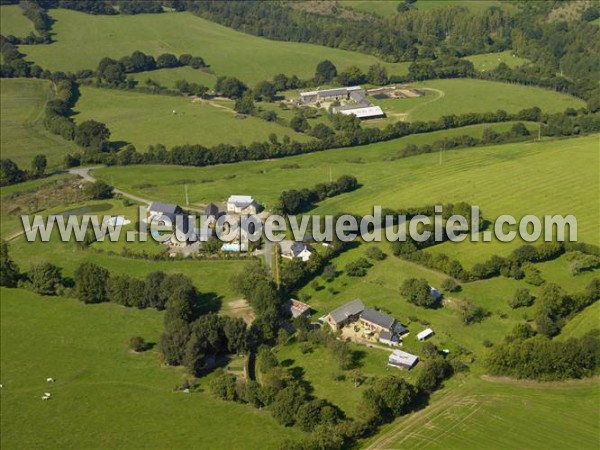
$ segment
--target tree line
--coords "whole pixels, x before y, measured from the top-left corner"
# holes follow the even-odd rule
[[[68,157],[74,164],[87,163],[103,163],[109,165],[154,164],[167,164],[191,166],[204,166],[243,161],[279,158],[337,148],[353,147],[391,140],[410,135],[456,128],[464,126],[485,123],[495,123],[516,120],[532,120],[536,117],[551,124],[550,129],[543,132],[564,135],[587,133],[598,129],[598,115],[582,112],[575,117],[568,114],[547,116],[541,113],[538,108],[529,108],[514,114],[509,114],[503,111],[445,116],[437,120],[426,122],[398,122],[388,125],[384,128],[361,128],[358,119],[354,116],[332,115],[334,126],[340,126],[338,133],[303,143],[292,141],[286,135],[281,142],[275,139],[265,142],[256,142],[246,145],[219,144],[212,147],[207,147],[197,144],[177,145],[168,150],[161,144],[151,145],[145,153],[138,153],[134,146],[130,146],[118,153],[97,151],[92,150]],[[494,138],[500,141],[501,135]]]
[[[359,185],[355,177],[347,175],[342,175],[338,180],[326,183],[320,183],[311,188],[307,188],[300,190],[288,190],[281,193],[275,210],[283,214],[297,214],[308,209],[313,203],[348,192],[355,190]]]
[[[328,355],[336,360],[341,371],[337,376],[340,380],[350,379],[356,387],[364,384],[368,385],[357,407],[359,412],[357,419],[350,419],[336,406],[313,395],[309,384],[298,374],[284,368],[271,348],[262,345],[258,350],[256,358],[257,378],[240,383],[235,376],[222,372],[217,373],[210,384],[211,393],[219,399],[249,404],[257,408],[266,408],[279,423],[285,426],[295,426],[308,434],[299,440],[286,439],[281,445],[281,449],[335,449],[352,447],[360,439],[376,433],[379,426],[409,412],[419,404],[427,402],[430,395],[449,377],[455,372],[454,361],[441,357],[434,345],[427,352],[420,372],[413,385],[401,377],[390,375],[383,377],[367,377],[356,366],[353,353],[347,342],[341,341],[328,329],[309,329],[307,319],[299,318],[294,321],[296,329],[295,337],[303,352],[312,352],[317,346],[326,348]],[[278,345],[285,345],[290,337],[284,331]]]

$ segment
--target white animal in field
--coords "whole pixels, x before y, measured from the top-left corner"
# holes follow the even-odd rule
[[[51,393],[46,392],[45,394],[44,392],[44,396],[49,397],[51,397]]]
[[[43,400],[47,400],[51,397],[43,396],[42,396],[41,399]]]
[[[177,113],[176,110],[173,110],[172,113],[174,115],[178,114]]]
[[[49,377],[46,379],[46,382],[50,383],[55,381],[53,378]]]

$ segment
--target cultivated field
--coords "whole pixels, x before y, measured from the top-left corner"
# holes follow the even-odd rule
[[[296,428],[285,428],[277,424],[268,411],[214,399],[208,388],[210,377],[202,379],[199,388],[190,394],[172,391],[186,378],[183,369],[161,366],[156,347],[141,355],[128,352],[127,341],[132,335],[141,335],[149,342],[156,343],[162,329],[162,312],[121,307],[113,304],[85,305],[76,300],[57,297],[42,297],[27,291],[3,288],[1,292],[2,387],[1,444],[3,448],[148,448],[153,449],[176,448],[207,448],[220,449],[243,448],[272,449],[286,437],[300,436]],[[39,398],[45,392],[50,392],[53,399],[44,402]],[[46,377],[55,377],[55,384],[46,384]]]
[[[32,79],[9,79],[3,78],[0,83],[0,113],[2,117],[0,132],[0,149],[3,158],[9,158],[15,161],[21,168],[28,169],[34,156],[38,154],[45,154],[48,160],[49,167],[61,164],[66,153],[79,151],[79,148],[72,143],[46,131],[43,125],[45,103],[53,97],[52,82]]]
[[[5,36],[12,35],[18,37],[24,37],[35,31],[34,28],[33,23],[24,16],[21,8],[17,5],[4,5],[0,7],[0,25],[1,33]]]
[[[80,97],[75,107],[77,114],[74,118],[77,123],[90,119],[105,123],[111,131],[111,141],[120,141],[133,144],[141,151],[145,151],[148,145],[160,143],[168,147],[184,144],[199,144],[210,146],[221,143],[236,144],[266,141],[270,133],[274,133],[281,137],[286,134],[296,141],[309,140],[307,136],[294,132],[291,128],[253,117],[236,117],[237,113],[233,109],[217,106],[212,102],[202,100],[198,101],[178,96],[155,95],[115,90],[104,90],[88,87],[82,87]]]
[[[50,14],[56,21],[53,27],[55,43],[47,45],[19,47],[29,59],[50,70],[75,71],[79,69],[95,69],[101,58],[105,56],[119,58],[138,50],[157,56],[165,52],[178,54],[187,53],[202,56],[216,74],[235,76],[252,85],[279,73],[307,78],[313,76],[317,63],[328,58],[340,69],[353,65],[366,69],[370,65],[379,62],[377,58],[369,55],[308,44],[273,41],[245,34],[200,18],[186,12],[179,13],[106,16],[95,16],[72,11],[71,10],[50,10]],[[406,65],[385,64],[390,73],[403,73]]]

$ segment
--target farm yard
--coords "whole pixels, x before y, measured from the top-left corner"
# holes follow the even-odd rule
[[[328,450],[349,449],[596,449],[600,444],[599,316],[600,122],[594,45],[600,13],[592,2],[525,5],[518,1],[473,1],[173,2],[97,1],[76,3],[30,2],[0,6],[2,33],[0,227],[0,395],[1,449],[55,448]],[[479,206],[488,231],[500,215],[575,215],[578,245],[525,247],[525,240],[401,245],[388,242],[314,242],[312,229],[279,245],[262,240],[241,253],[243,242],[178,240],[171,229],[167,246],[149,239],[129,243],[125,233],[140,238],[139,223],[203,213],[211,217],[257,215],[262,222],[273,212],[305,218],[309,215],[371,214],[374,207],[429,215],[434,203],[463,209],[464,203]],[[82,242],[63,242],[55,228],[48,242],[26,240],[20,215],[99,216],[103,224],[123,224],[119,241],[99,240],[88,232]],[[208,230],[191,229],[195,236],[214,236],[217,225]],[[151,215],[139,222],[138,207]],[[192,64],[191,57],[201,57],[207,64]],[[203,86],[183,88],[182,80]]]

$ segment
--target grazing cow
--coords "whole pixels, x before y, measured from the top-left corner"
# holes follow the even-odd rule
[[[47,400],[51,397],[43,396],[42,396],[41,399],[43,400]]]
[[[49,377],[45,380],[49,383],[56,381],[52,378],[50,377]]]
[[[44,392],[44,396],[49,397],[51,397],[51,393],[46,392],[45,394]]]

